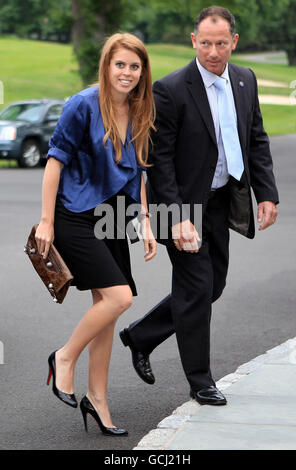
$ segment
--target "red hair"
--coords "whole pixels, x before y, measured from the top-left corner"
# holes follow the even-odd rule
[[[147,51],[142,41],[134,35],[127,33],[116,33],[109,38],[105,43],[101,55],[99,67],[99,100],[102,117],[106,132],[104,139],[104,145],[110,136],[114,146],[116,157],[116,162],[120,161],[122,155],[121,148],[121,141],[115,117],[115,106],[112,97],[109,76],[109,68],[110,62],[115,52],[122,48],[127,49],[137,54],[141,60],[142,70],[141,76],[137,85],[131,92],[128,98],[130,109],[130,116],[132,128],[132,138],[131,142],[135,142],[135,148],[138,162],[142,166],[150,166],[147,163],[151,129],[155,130],[154,124],[155,116],[155,108],[152,90],[152,83],[150,63]]]

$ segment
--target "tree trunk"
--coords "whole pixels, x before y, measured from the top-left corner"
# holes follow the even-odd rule
[[[98,64],[102,45],[106,36],[114,32],[118,27],[122,20],[125,9],[125,4],[120,0],[91,0],[72,0],[72,14],[73,18],[72,33],[72,37],[74,52],[77,58],[79,69],[79,73],[85,86],[96,81],[97,77]]]
[[[95,31],[94,32],[94,38],[98,43],[99,44],[103,41],[106,36],[106,22],[103,9],[102,10],[100,15],[95,15],[95,20],[97,27]]]
[[[73,17],[72,34],[72,40],[75,54],[76,53],[77,53],[79,48],[80,42],[84,35],[85,30],[84,28],[84,24],[83,17],[81,13],[80,2],[80,0],[72,0],[72,13]]]
[[[288,62],[290,66],[295,66],[296,64],[296,49],[292,50],[286,51],[288,58]]]

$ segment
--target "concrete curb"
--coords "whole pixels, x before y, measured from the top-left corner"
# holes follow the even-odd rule
[[[289,86],[287,83],[283,82],[274,81],[261,79],[257,79],[257,82],[259,86],[269,87],[284,88],[288,88]]]
[[[295,106],[295,99],[294,95],[289,96],[273,95],[266,95],[260,94],[259,97],[259,103],[262,104],[287,105],[285,106]],[[291,92],[292,94],[292,89]]]
[[[148,434],[144,436],[133,450],[165,450],[170,443],[182,429],[187,421],[198,412],[201,407],[195,400],[192,399],[174,410],[172,414],[164,419],[158,424],[156,429],[151,430]],[[287,341],[269,350],[265,353],[238,367],[234,373],[229,374],[222,378],[217,383],[217,387],[222,391],[226,389],[239,380],[249,374],[261,367],[267,361],[276,357],[280,357],[290,351],[293,356],[291,362],[296,362],[296,337]]]

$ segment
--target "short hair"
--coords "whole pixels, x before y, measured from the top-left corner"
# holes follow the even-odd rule
[[[195,21],[194,26],[194,34],[196,35],[198,31],[198,27],[201,22],[208,17],[212,17],[214,23],[217,21],[217,17],[220,17],[224,19],[229,23],[230,31],[231,35],[234,36],[235,34],[235,19],[231,12],[227,9],[219,6],[211,6],[206,8],[205,8],[200,12]]]

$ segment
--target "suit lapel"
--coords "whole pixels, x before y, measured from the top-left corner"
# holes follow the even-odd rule
[[[186,81],[186,84],[205,124],[212,139],[217,147],[217,144],[214,125],[205,87],[200,73],[197,67],[195,58],[189,65]],[[246,96],[245,84],[243,78],[231,63],[229,63],[229,73],[236,109],[238,125],[238,131],[242,150],[245,148],[245,142],[246,138],[245,134],[246,126],[246,122],[245,110],[247,107],[245,102]]]
[[[245,147],[245,142],[246,138],[245,133],[246,127],[245,122],[246,120],[245,111],[247,108],[245,101],[246,92],[245,89],[245,84],[243,79],[238,72],[230,62],[229,64],[229,75],[232,87],[233,95],[236,109],[238,126],[238,130],[242,151]]]
[[[216,146],[217,144],[215,132],[214,125],[210,108],[204,84],[200,73],[198,69],[196,64],[196,60],[194,59],[189,66],[188,73],[186,79],[186,84],[192,96],[194,102],[197,107],[210,135]]]

